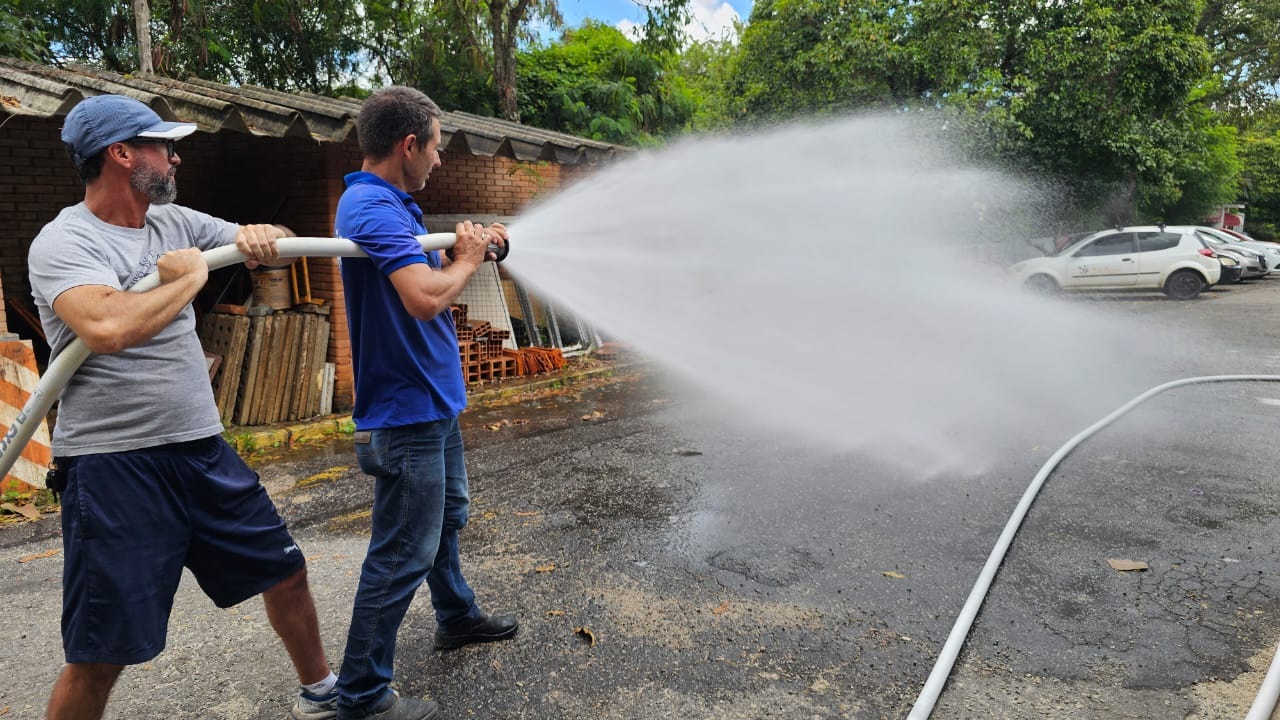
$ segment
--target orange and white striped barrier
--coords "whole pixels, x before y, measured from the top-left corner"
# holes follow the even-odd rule
[[[40,380],[35,357],[30,341],[20,340],[1,340],[0,345],[0,423],[5,433],[19,417]],[[38,426],[12,467],[0,483],[0,492],[44,487],[46,474],[52,461],[51,444],[47,419],[41,417]]]

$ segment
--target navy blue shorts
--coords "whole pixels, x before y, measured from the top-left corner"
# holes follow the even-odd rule
[[[61,499],[65,557],[64,562],[62,633],[67,663],[137,664],[155,657],[165,646],[167,623],[184,566],[190,569],[201,587],[218,607],[227,608],[268,589],[305,566],[305,560],[257,476],[219,436],[133,451],[59,458],[59,466],[67,468],[67,488]]]

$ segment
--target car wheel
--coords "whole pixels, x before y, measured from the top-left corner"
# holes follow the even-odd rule
[[[1043,274],[1037,274],[1030,277],[1025,281],[1024,286],[1029,292],[1040,295],[1050,295],[1055,294],[1059,291],[1059,287],[1057,283],[1051,276]]]
[[[1204,288],[1205,282],[1202,276],[1194,270],[1184,269],[1173,272],[1167,279],[1164,288],[1165,294],[1174,299],[1181,300],[1190,300],[1198,296]]]

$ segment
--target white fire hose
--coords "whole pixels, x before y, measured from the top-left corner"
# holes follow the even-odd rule
[[[51,361],[36,387],[0,443],[0,478],[6,476],[15,463],[41,421],[46,417],[62,389],[78,369],[92,353],[83,341],[77,338],[70,343]],[[354,241],[342,238],[307,237],[289,237],[276,240],[279,256],[288,258],[308,256],[323,257],[362,257],[366,255]],[[231,244],[202,252],[210,271],[250,259]],[[455,233],[433,233],[416,236],[425,251],[452,249],[456,241]],[[129,292],[144,292],[159,286],[159,273],[154,271],[130,288]],[[499,249],[490,245],[490,250],[497,252],[500,260],[505,257],[506,247]]]
[[[1079,433],[1055,452],[1041,468],[1026,490],[995,545],[936,660],[929,676],[908,716],[908,720],[928,720],[992,582],[1015,535],[1046,479],[1069,453],[1094,434],[1108,426],[1148,399],[1167,390],[1193,384],[1232,382],[1280,382],[1280,375],[1223,375],[1186,378],[1159,385],[1143,393]],[[1280,696],[1280,647],[1277,653],[1245,720],[1268,720]]]

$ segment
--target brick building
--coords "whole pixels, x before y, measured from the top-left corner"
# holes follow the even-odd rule
[[[165,119],[198,123],[200,130],[180,143],[179,203],[241,223],[274,222],[290,226],[299,236],[330,236],[343,175],[361,167],[354,123],[359,101],[147,76],[127,76],[87,67],[52,68],[0,57],[0,218],[0,292],[7,301],[0,308],[0,333],[28,328],[22,318],[13,316],[30,302],[26,257],[31,239],[60,209],[83,199],[83,189],[58,136],[66,113],[85,96],[106,93],[125,94],[143,101]],[[443,167],[434,172],[419,201],[426,214],[511,219],[536,195],[552,191],[625,153],[625,148],[466,113],[446,113],[442,120]],[[350,408],[353,392],[349,350],[337,263],[333,258],[311,258],[308,263],[312,296],[323,299],[333,310],[327,358],[337,366],[334,383],[334,409]]]

